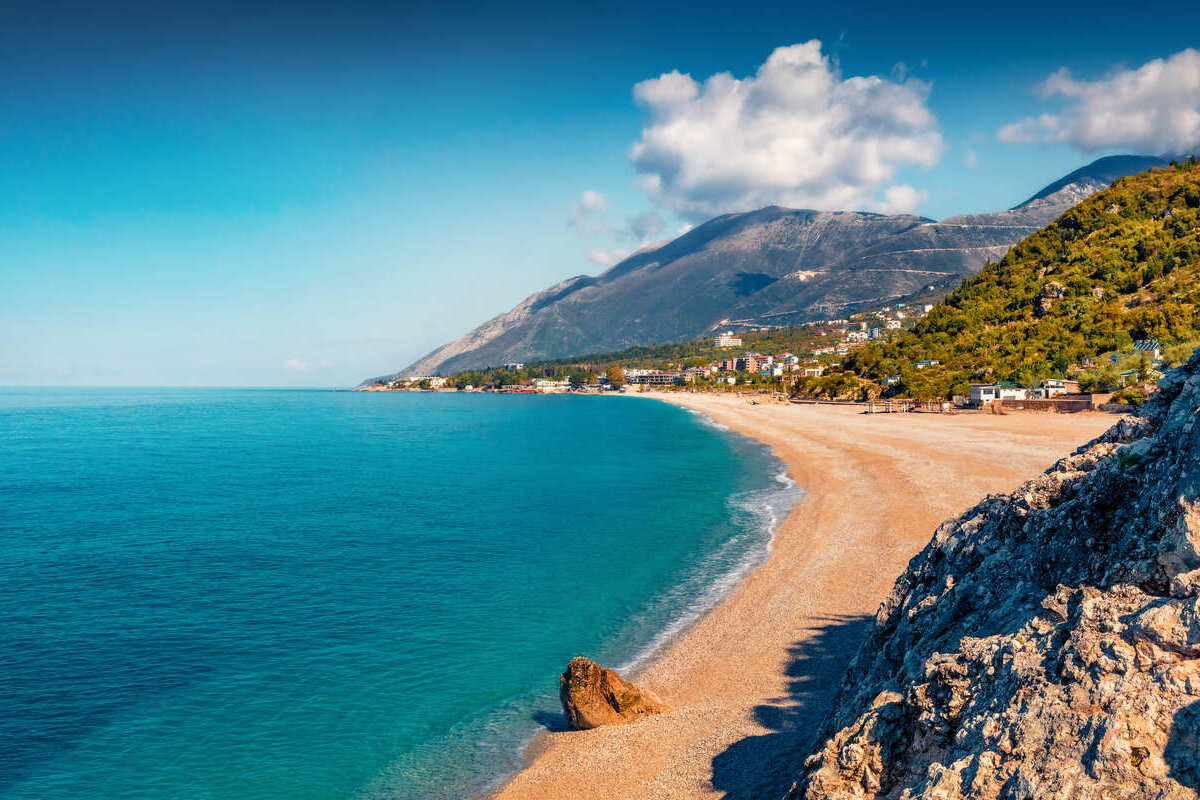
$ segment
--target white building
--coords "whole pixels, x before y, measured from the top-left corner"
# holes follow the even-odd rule
[[[569,391],[570,387],[569,379],[536,378],[534,382],[534,386],[539,392],[548,393],[559,393]]]
[[[1042,397],[1051,398],[1062,395],[1079,393],[1079,385],[1078,381],[1062,379],[1048,379],[1043,382],[1041,391]]]
[[[736,347],[742,346],[743,342],[742,338],[734,336],[733,331],[727,331],[714,336],[714,345],[719,348]]]
[[[996,400],[1021,400],[1028,399],[1028,391],[1014,384],[969,384],[971,405],[978,407]]]

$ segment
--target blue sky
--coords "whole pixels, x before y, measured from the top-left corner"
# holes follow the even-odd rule
[[[934,218],[1011,206],[1063,174],[1102,154],[1196,147],[1188,111],[1200,109],[1194,81],[1195,14],[1184,4],[1008,4],[1001,10],[869,3],[609,4],[601,8],[547,3],[326,4],[54,2],[0,3],[0,384],[223,385],[346,385],[396,369],[558,279],[603,270],[603,263],[713,213],[769,202],[915,211]],[[1145,124],[1117,131],[1096,123],[1114,113]],[[740,97],[752,97],[719,126],[710,122]],[[844,134],[855,146],[831,147]]]

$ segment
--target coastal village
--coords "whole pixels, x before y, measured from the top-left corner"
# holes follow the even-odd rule
[[[908,329],[934,308],[930,303],[899,303],[879,310],[784,327],[731,323],[698,344],[719,356],[671,358],[651,366],[580,360],[572,363],[505,362],[495,373],[500,382],[480,380],[477,372],[451,376],[411,375],[363,386],[364,391],[488,392],[510,394],[549,394],[660,391],[703,391],[766,394],[777,400],[816,401],[865,404],[870,409],[992,409],[1069,412],[1092,409],[1121,410],[1131,405],[1129,395],[1117,396],[1123,389],[1135,390],[1140,400],[1154,393],[1164,365],[1162,345],[1156,340],[1139,340],[1127,351],[1110,353],[1099,359],[1085,359],[1079,369],[1108,369],[1110,386],[1085,386],[1077,379],[1068,377],[1046,378],[1025,386],[1011,381],[969,383],[968,390],[945,403],[914,403],[912,398],[887,392],[901,381],[900,373],[882,378],[880,392],[857,398],[808,396],[801,389],[837,370],[840,361],[868,343],[886,342],[891,335]],[[765,352],[754,345],[783,329],[804,342],[806,347]],[[913,361],[912,370],[920,371],[940,366],[936,358]]]

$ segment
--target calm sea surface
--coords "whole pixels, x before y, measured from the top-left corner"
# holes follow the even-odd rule
[[[643,399],[235,390],[8,390],[0,395],[0,799],[159,798],[262,800],[317,798],[463,798],[518,767],[520,746],[541,725],[558,725],[557,674],[575,654],[628,667],[705,610],[767,551],[770,528],[799,497],[767,450],[675,407]]]

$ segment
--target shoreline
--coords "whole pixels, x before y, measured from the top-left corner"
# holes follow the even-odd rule
[[[969,508],[989,493],[1010,491],[1115,422],[1115,416],[1088,412],[1071,415],[864,415],[858,409],[786,404],[752,404],[737,395],[642,392],[635,395],[681,406],[769,447],[804,493],[775,528],[767,555],[710,609],[632,670],[633,679],[662,696],[675,710],[625,725],[580,732],[538,732],[525,747],[522,770],[489,796],[497,800],[536,798],[732,798],[782,795],[800,771],[842,674],[879,604],[906,563],[928,541],[938,523]]]

